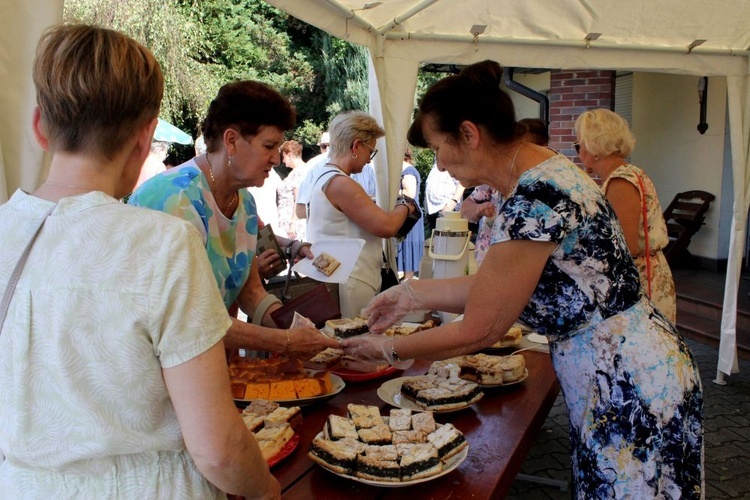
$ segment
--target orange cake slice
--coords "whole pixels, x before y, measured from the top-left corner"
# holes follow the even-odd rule
[[[278,381],[274,381],[270,383],[268,399],[275,400],[291,400],[296,399],[295,380],[280,380]]]
[[[306,378],[294,381],[296,393],[298,398],[307,398],[314,397],[326,394],[325,388],[318,379],[312,378]]]
[[[269,399],[269,384],[266,382],[248,382],[244,394],[244,399]]]

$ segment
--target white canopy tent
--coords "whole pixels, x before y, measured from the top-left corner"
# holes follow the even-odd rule
[[[734,202],[717,379],[737,371],[736,330],[737,292],[745,241],[746,221],[750,200],[748,189],[750,180],[749,158],[750,108],[748,78],[748,62],[750,43],[750,3],[738,0],[720,2],[691,0],[680,1],[552,0],[525,2],[510,0],[391,0],[368,2],[360,0],[265,0],[270,4],[333,35],[369,47],[374,76],[371,80],[371,113],[382,120],[386,133],[387,155],[375,159],[391,167],[375,169],[392,175],[379,178],[379,202],[387,206],[397,190],[405,138],[411,116],[418,66],[423,63],[466,64],[492,58],[507,67],[629,70],[727,77],[734,190]]]
[[[750,199],[750,109],[748,67],[750,40],[750,3],[743,0],[669,0],[658,2],[643,0],[620,1],[612,0],[542,0],[531,2],[512,0],[388,0],[372,2],[345,0],[265,0],[288,13],[338,37],[369,48],[371,56],[371,113],[384,123],[386,154],[378,157],[379,204],[388,206],[397,189],[406,132],[411,118],[418,66],[423,63],[467,64],[492,58],[505,66],[568,69],[610,69],[726,77],[730,126],[734,202],[717,378],[737,370],[735,331],[738,287]],[[0,142],[0,204],[17,188],[33,190],[46,175],[42,153],[31,139],[30,116],[35,101],[30,77],[34,46],[44,28],[61,20],[63,0],[6,0],[0,4]]]

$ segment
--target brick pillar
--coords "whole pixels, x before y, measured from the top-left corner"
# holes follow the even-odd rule
[[[589,109],[599,108],[614,109],[615,71],[569,70],[552,70],[550,76],[550,89],[549,93],[550,109],[550,122],[549,126],[550,140],[549,146],[563,154],[580,166],[580,162],[573,146],[576,139],[574,127],[576,118],[583,112]]]

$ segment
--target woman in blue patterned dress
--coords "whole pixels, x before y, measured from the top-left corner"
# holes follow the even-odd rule
[[[379,295],[369,305],[371,331],[377,334],[412,310],[431,309],[465,313],[465,320],[397,339],[378,334],[345,341],[347,353],[364,358],[384,358],[392,363],[407,358],[441,359],[474,352],[499,340],[516,319],[548,337],[553,364],[569,411],[575,495],[579,498],[699,498],[703,496],[702,390],[696,363],[679,333],[642,293],[639,276],[614,213],[598,187],[582,170],[551,150],[521,141],[510,98],[499,88],[502,70],[496,62],[487,61],[469,66],[461,74],[445,78],[431,87],[420,104],[419,113],[409,132],[409,142],[434,149],[438,164],[465,185],[487,184],[499,190],[504,199],[493,225],[491,246],[477,275],[442,281],[428,280],[404,283]],[[488,307],[490,293],[496,306]]]
[[[225,338],[226,347],[233,349],[242,348],[269,351],[306,359],[327,348],[338,346],[314,328],[302,325],[285,331],[276,329],[270,314],[281,306],[280,300],[265,290],[260,279],[260,264],[270,268],[272,264],[262,262],[256,251],[259,221],[255,199],[246,188],[262,186],[273,167],[280,162],[279,147],[283,141],[284,131],[294,127],[296,112],[287,99],[267,85],[253,81],[239,81],[224,85],[211,103],[201,128],[207,149],[205,153],[149,179],[132,194],[127,203],[165,212],[190,222],[201,235],[218,288],[228,309],[238,305],[253,321],[247,323],[232,317],[232,324]],[[309,254],[309,244],[286,239],[287,254],[298,258]]]

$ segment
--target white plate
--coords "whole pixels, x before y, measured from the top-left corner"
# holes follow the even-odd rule
[[[546,337],[542,335],[535,333],[529,333],[526,337],[526,339],[530,342],[538,344],[542,344],[547,345],[548,341]]]
[[[460,411],[471,406],[473,403],[467,404],[463,406],[446,410],[436,410],[422,407],[402,394],[400,391],[403,380],[410,377],[398,377],[384,382],[377,390],[377,395],[385,402],[399,408],[423,412],[429,411],[435,413],[448,413]],[[477,401],[482,398],[480,397]]]
[[[323,469],[336,475],[362,483],[369,485],[387,488],[396,488],[409,486],[433,480],[449,473],[456,469],[468,456],[469,446],[467,442],[467,446],[461,451],[448,459],[448,461],[443,463],[443,470],[439,473],[428,477],[417,479],[397,482],[383,481],[368,479],[337,472],[329,469],[318,463]],[[316,437],[322,437],[324,432],[320,432]],[[443,424],[436,424],[439,427]]]
[[[308,398],[294,399],[289,399],[281,400],[277,399],[273,401],[283,406],[306,406],[318,402],[322,402],[330,399],[342,391],[345,387],[345,382],[338,375],[330,374],[332,385],[332,390],[327,394]],[[233,400],[241,406],[246,406],[253,400],[243,399],[235,399]]]
[[[293,266],[292,270],[302,275],[307,276],[321,282],[336,283],[343,283],[347,281],[360,254],[365,243],[364,239],[339,239],[335,240],[321,240],[313,244],[310,250],[316,256],[325,251],[340,262],[339,267],[329,276],[327,276],[312,265],[312,260],[306,258],[302,259]]]

